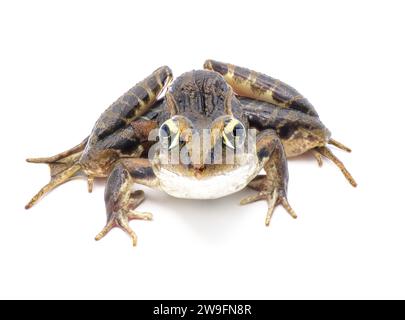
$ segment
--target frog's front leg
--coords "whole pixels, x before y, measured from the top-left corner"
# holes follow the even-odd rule
[[[133,191],[132,189],[134,182],[152,187],[157,187],[158,183],[157,179],[153,172],[148,159],[137,158],[121,159],[115,166],[108,178],[104,196],[106,208],[107,222],[102,231],[94,239],[99,240],[105,236],[112,228],[119,227],[131,237],[134,247],[137,242],[137,237],[135,233],[129,226],[129,221],[134,219],[147,220],[152,220],[152,213],[135,211],[136,207],[144,200],[144,192],[141,190]]]
[[[247,197],[241,200],[242,205],[261,200],[267,200],[268,208],[265,223],[268,227],[276,205],[281,204],[285,209],[293,218],[297,218],[297,215],[291,207],[287,199],[288,175],[287,161],[283,146],[279,138],[274,130],[269,129],[261,132],[257,138],[256,148],[257,156],[265,171],[267,174],[258,176],[248,185],[259,192],[255,195]]]

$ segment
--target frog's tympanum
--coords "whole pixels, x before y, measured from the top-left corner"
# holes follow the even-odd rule
[[[268,226],[275,207],[280,204],[295,219],[296,215],[287,198],[288,171],[286,159],[311,151],[321,166],[323,157],[328,158],[337,165],[351,185],[357,185],[348,171],[327,146],[329,144],[349,152],[349,148],[331,138],[331,133],[322,123],[312,104],[292,87],[267,75],[229,64],[209,60],[204,63],[204,69],[181,74],[172,84],[172,71],[165,66],[158,69],[123,95],[100,116],[89,136],[78,145],[53,157],[28,159],[28,162],[49,164],[51,172],[51,181],[38,192],[25,207],[30,208],[45,194],[59,185],[77,176],[84,175],[88,180],[88,189],[91,193],[94,178],[108,177],[104,194],[108,222],[95,239],[102,239],[112,228],[118,227],[128,233],[135,245],[138,238],[128,224],[131,219],[152,220],[152,214],[134,210],[144,200],[144,192],[140,190],[134,191],[132,186],[139,184],[158,189],[178,198],[213,199],[237,192],[247,186],[258,192],[241,200],[241,204],[246,204],[259,200],[267,201],[268,208],[265,222]]]

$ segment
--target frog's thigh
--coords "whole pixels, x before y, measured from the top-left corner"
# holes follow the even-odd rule
[[[116,131],[123,128],[136,119],[142,116],[152,108],[158,97],[172,80],[172,72],[166,65],[154,71],[151,75],[150,75],[130,89],[119,98],[101,115],[96,123],[89,141],[89,145],[91,146]]]
[[[215,71],[221,74],[237,94],[243,96],[275,104],[280,107],[297,110],[309,115],[318,117],[318,115],[313,105],[294,88],[283,82],[261,73],[241,67],[212,60],[207,60],[204,64],[204,68],[206,69]]]
[[[274,129],[282,141],[287,157],[291,157],[299,155],[309,150],[319,146],[324,146],[328,141],[330,137],[330,132],[323,124],[318,117],[308,115],[296,110],[281,108],[271,103],[261,101],[254,99],[243,97],[239,97],[243,112],[248,120],[250,126],[262,131],[266,129]]]

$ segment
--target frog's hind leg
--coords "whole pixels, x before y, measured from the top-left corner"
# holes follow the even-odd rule
[[[295,89],[289,85],[279,80],[258,72],[245,68],[212,60],[207,60],[204,64],[205,69],[216,71],[222,75],[226,81],[238,95],[270,103],[282,108],[296,110],[308,115],[318,117],[316,110],[310,102]]]
[[[48,164],[50,168],[50,173],[51,179],[49,183],[42,188],[40,190],[30,201],[25,207],[27,209],[31,208],[39,199],[52,190],[58,186],[70,180],[76,176],[80,173],[81,167],[78,162],[86,145],[88,138],[85,138],[81,143],[74,147],[70,149],[51,157],[43,158],[31,158],[27,159],[27,162],[34,163],[41,163]]]

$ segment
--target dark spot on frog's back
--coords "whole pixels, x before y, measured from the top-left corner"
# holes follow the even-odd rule
[[[291,122],[289,123],[287,123],[282,126],[277,130],[278,134],[281,139],[287,139],[292,136],[295,131],[297,130],[297,126],[295,123]]]
[[[126,155],[130,155],[135,152],[138,148],[140,144],[139,140],[135,138],[131,139],[126,138],[122,137],[118,137],[116,140],[116,144],[113,148],[119,150],[122,154]]]

